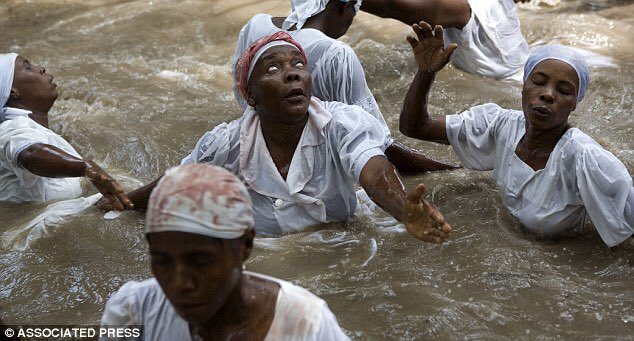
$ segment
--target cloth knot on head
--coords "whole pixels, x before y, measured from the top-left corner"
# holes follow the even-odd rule
[[[308,19],[322,12],[326,7],[330,0],[291,0],[291,5],[292,11],[285,20],[282,26],[283,30],[288,30],[295,26],[297,30],[301,29]],[[355,14],[358,13],[362,4],[362,0],[357,0],[355,4]],[[346,3],[351,0],[333,0],[336,1],[340,1]]]
[[[262,38],[255,42],[247,48],[238,61],[236,65],[236,73],[235,77],[236,81],[236,85],[242,96],[247,100],[251,98],[251,95],[248,88],[248,83],[254,67],[259,59],[265,51],[273,47],[285,45],[294,47],[301,52],[303,58],[304,64],[307,64],[307,59],[304,51],[300,45],[286,32],[281,31]]]
[[[7,110],[6,105],[10,96],[11,90],[13,83],[14,74],[15,70],[15,61],[18,55],[19,54],[13,53],[8,53],[6,54],[0,54],[0,122],[4,121],[5,119],[4,115]]]
[[[251,200],[245,185],[234,175],[223,168],[201,164],[189,164],[172,168],[168,170],[152,192],[147,209],[145,232],[149,233],[170,231],[192,233],[220,239],[233,239],[241,237],[246,230],[254,226],[253,212]]]
[[[577,94],[577,102],[580,102],[584,98],[590,79],[588,66],[583,57],[571,48],[559,45],[548,45],[538,50],[529,56],[524,67],[524,72],[523,81],[525,82],[536,65],[545,60],[550,59],[562,61],[570,65],[577,73],[579,84],[579,88]]]

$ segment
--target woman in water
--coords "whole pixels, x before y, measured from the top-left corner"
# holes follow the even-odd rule
[[[433,115],[428,112],[428,97],[435,75],[448,62],[452,52],[458,47],[454,44],[444,47],[442,26],[436,26],[434,31],[425,21],[412,26],[418,38],[408,37],[418,65],[418,71],[406,96],[400,119],[400,130],[407,136],[451,145],[465,167],[478,170],[493,170],[493,177],[502,193],[505,206],[533,234],[546,238],[556,238],[579,233],[585,222],[586,213],[606,245],[611,246],[619,244],[634,234],[634,190],[631,177],[623,163],[587,135],[567,122],[570,115],[584,97],[589,81],[589,70],[582,57],[569,48],[558,46],[546,46],[530,56],[525,64],[522,94],[522,111],[505,109],[493,103],[476,106],[460,114],[447,116]]]

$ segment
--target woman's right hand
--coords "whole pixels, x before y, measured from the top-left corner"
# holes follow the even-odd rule
[[[422,21],[418,24],[412,25],[412,29],[417,36],[417,39],[408,35],[406,39],[412,48],[416,61],[418,65],[419,71],[431,73],[435,73],[442,69],[449,61],[452,53],[458,46],[454,43],[449,45],[445,48],[444,44],[443,27],[437,24],[433,30],[428,23]]]

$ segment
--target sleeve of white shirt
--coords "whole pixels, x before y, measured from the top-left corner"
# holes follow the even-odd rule
[[[101,321],[101,326],[125,326],[140,325],[141,321],[139,320],[137,304],[133,293],[135,288],[138,284],[138,282],[129,282],[125,284],[107,301]]]
[[[632,179],[624,165],[614,155],[598,146],[588,146],[580,154],[576,163],[576,169],[577,183],[582,200],[589,216],[602,239],[609,246],[615,246],[634,234],[634,192]]]
[[[222,123],[209,132],[205,133],[199,140],[191,153],[181,161],[181,165],[191,163],[202,163],[219,166],[225,166],[232,150],[239,142],[239,134],[236,133],[240,126],[240,119],[227,123]]]
[[[369,113],[380,123],[384,130],[384,133],[392,144],[391,133],[374,97],[369,88],[366,81],[364,70],[360,61],[350,46],[340,43],[335,43],[325,52],[319,67],[323,69],[318,71],[321,77],[315,77],[313,86],[320,87],[317,93],[327,98],[319,98],[325,101],[336,101],[359,106]]]
[[[490,170],[494,168],[495,159],[497,131],[500,115],[505,110],[495,104],[490,103],[474,107],[460,114],[454,115],[448,115],[446,118],[446,131],[448,139],[455,152],[459,158],[463,166],[471,169],[482,170]]]
[[[377,155],[384,155],[382,149],[385,139],[384,133],[376,119],[358,106],[348,105],[341,103],[329,103],[327,109],[335,109],[330,112],[333,116],[327,133],[333,146],[339,154],[340,159],[345,171],[350,175],[358,182],[363,168],[369,159]]]
[[[10,166],[13,171],[20,180],[23,186],[30,187],[36,182],[39,177],[23,168],[18,161],[18,155],[25,149],[34,144],[42,143],[47,144],[49,139],[44,133],[36,129],[26,126],[20,125],[18,118],[7,124],[0,132],[0,146],[2,146],[2,152],[0,156],[3,162]]]

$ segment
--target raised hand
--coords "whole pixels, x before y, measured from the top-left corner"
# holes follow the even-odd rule
[[[437,209],[422,199],[425,192],[425,185],[419,184],[416,188],[409,192],[407,196],[406,201],[402,209],[402,221],[409,233],[416,238],[427,242],[440,244],[446,240],[451,235],[452,229]]]
[[[121,185],[95,163],[89,160],[85,160],[86,167],[85,172],[85,177],[89,179],[99,192],[103,194],[104,198],[108,201],[111,207],[120,211],[133,208],[134,206],[130,199],[125,194]],[[106,203],[102,198],[96,205],[101,209],[107,209]]]
[[[419,70],[424,72],[435,73],[442,69],[449,61],[452,53],[457,48],[457,44],[450,44],[445,48],[444,44],[443,29],[441,25],[436,25],[432,32],[431,26],[422,20],[419,24],[413,24],[412,28],[417,37],[417,39],[408,35],[406,39],[412,48]]]

